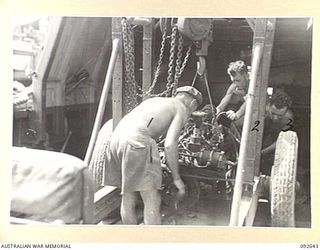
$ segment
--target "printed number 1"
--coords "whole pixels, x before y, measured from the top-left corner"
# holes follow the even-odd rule
[[[253,123],[255,123],[255,126],[250,130],[253,131],[259,131],[258,127],[260,123],[260,122],[261,121],[257,120]]]

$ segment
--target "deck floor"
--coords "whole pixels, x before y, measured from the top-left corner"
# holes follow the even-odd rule
[[[228,226],[229,224],[231,209],[231,200],[220,199],[216,197],[205,196],[201,195],[197,204],[193,207],[189,209],[174,209],[163,206],[161,210],[162,222],[163,225],[173,225],[218,226]],[[310,203],[309,199],[302,204],[296,205],[295,210],[296,227],[301,228],[311,228],[311,218]],[[256,227],[271,227],[270,204],[266,201],[264,202],[259,202],[253,226]],[[112,215],[104,220],[101,224],[122,224],[118,211],[115,211]],[[140,223],[142,223],[143,217],[142,206],[138,206],[138,215]]]

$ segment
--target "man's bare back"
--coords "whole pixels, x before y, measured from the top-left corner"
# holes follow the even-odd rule
[[[185,107],[178,98],[174,98],[160,97],[156,97],[147,100],[142,103],[125,116],[121,121],[114,132],[115,134],[122,135],[129,133],[133,131],[142,130],[147,131],[150,137],[156,140],[163,134],[166,133],[174,118],[178,116],[181,120],[181,123],[184,124],[189,115]]]

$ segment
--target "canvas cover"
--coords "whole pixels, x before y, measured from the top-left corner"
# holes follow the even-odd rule
[[[93,220],[93,198],[94,194],[92,177],[83,161],[73,156],[63,153],[25,148],[17,147],[13,147],[12,158],[12,187],[11,214],[21,214],[22,217],[27,219],[51,223],[52,222],[58,222],[70,224],[89,223]]]

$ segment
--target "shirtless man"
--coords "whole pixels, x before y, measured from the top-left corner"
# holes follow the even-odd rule
[[[227,110],[226,114],[230,120],[236,120],[243,116],[245,111],[245,97],[247,93],[248,89],[249,81],[249,76],[246,64],[242,61],[236,61],[230,63],[227,71],[229,75],[232,82],[227,91],[225,95],[222,99],[220,103],[217,107],[217,113]]]
[[[161,135],[166,134],[165,145],[165,151],[166,161],[172,172],[173,181],[178,190],[178,196],[182,197],[185,193],[185,186],[179,175],[178,156],[178,139],[182,129],[192,112],[196,110],[201,104],[202,100],[202,96],[200,92],[194,88],[189,86],[185,86],[177,89],[177,95],[174,97],[157,97],[149,99],[143,102],[124,117],[117,126],[111,137],[107,153],[104,175],[104,184],[114,186],[121,188],[122,199],[120,211],[123,224],[137,224],[137,218],[135,209],[138,193],[140,193],[144,206],[144,224],[161,224],[160,208],[161,202],[160,194],[158,190],[161,189],[162,175],[159,153],[155,140],[159,138]]]

